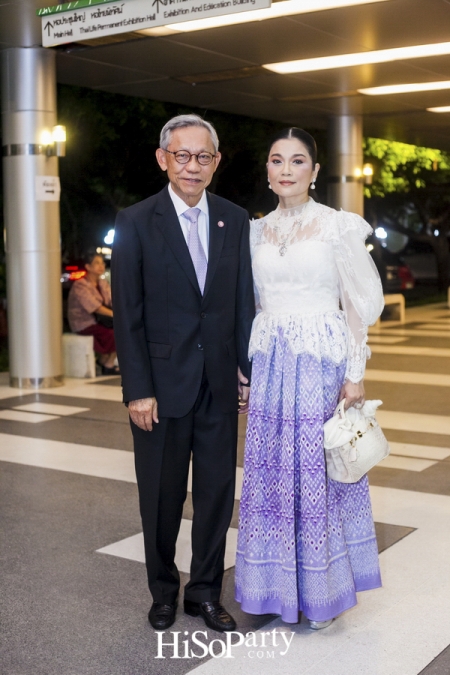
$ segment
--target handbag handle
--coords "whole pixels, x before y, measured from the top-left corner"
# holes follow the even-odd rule
[[[346,400],[344,397],[339,403],[335,410],[335,414],[338,414],[342,419],[346,419],[346,415],[345,406]]]
[[[372,400],[366,401],[362,407],[363,408],[354,408],[364,416],[362,417],[375,417],[376,411],[379,406],[384,402],[378,399],[376,400]],[[346,400],[345,398],[340,401],[335,410],[335,415],[339,415],[342,419],[346,419],[348,417],[345,408],[345,404]]]

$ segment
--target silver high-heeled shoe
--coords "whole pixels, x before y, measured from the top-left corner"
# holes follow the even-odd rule
[[[333,620],[332,618],[331,620],[323,621],[317,621],[309,620],[309,625],[310,629],[315,630],[320,630],[328,627],[332,624]]]

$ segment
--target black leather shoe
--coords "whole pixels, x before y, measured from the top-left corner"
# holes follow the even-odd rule
[[[154,602],[149,612],[148,617],[149,622],[155,630],[164,630],[170,627],[175,621],[177,605],[176,603],[172,604],[163,604]]]
[[[184,613],[193,616],[202,616],[207,627],[220,632],[233,631],[236,629],[236,622],[218,601],[212,601],[200,603],[184,600]]]

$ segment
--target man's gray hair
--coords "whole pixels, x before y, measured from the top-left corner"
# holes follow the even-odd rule
[[[160,138],[160,147],[166,151],[171,141],[171,136],[173,131],[180,128],[193,127],[202,127],[208,130],[211,136],[215,151],[217,153],[219,146],[219,141],[216,130],[213,125],[203,119],[199,116],[194,114],[183,114],[175,117],[169,120],[164,126],[161,131]]]

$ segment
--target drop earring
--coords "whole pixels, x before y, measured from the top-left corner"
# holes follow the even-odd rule
[[[268,188],[272,190],[272,187],[270,183],[270,179],[268,182]]]
[[[311,190],[315,190],[315,179],[314,178],[311,184],[310,187]]]

